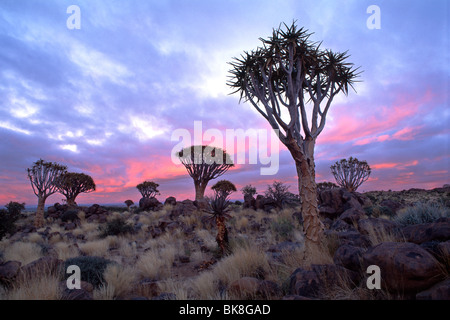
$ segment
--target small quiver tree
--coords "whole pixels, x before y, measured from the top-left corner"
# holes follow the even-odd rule
[[[82,173],[75,173],[67,172],[60,177],[58,184],[58,189],[60,193],[66,197],[67,205],[72,206],[77,206],[75,201],[77,196],[81,193],[88,193],[92,192],[96,190],[96,186],[94,181],[92,177],[86,174]]]
[[[227,197],[233,192],[237,191],[236,186],[231,182],[227,180],[221,180],[214,184],[211,189],[214,191],[214,192],[224,196]]]
[[[350,157],[348,160],[342,159],[330,167],[331,171],[335,178],[338,185],[346,189],[351,192],[356,191],[359,186],[365,181],[369,178],[371,171],[370,167],[366,161],[360,161],[356,158]]]
[[[231,216],[227,214],[230,210],[229,206],[230,202],[227,195],[224,193],[218,192],[214,192],[214,198],[208,201],[208,208],[207,212],[212,215],[212,219],[214,219],[217,227],[217,232],[216,241],[218,245],[220,252],[222,256],[230,253],[229,241],[228,236],[228,231],[225,223],[226,219],[231,218]]]
[[[128,209],[129,212],[130,208],[134,203],[132,200],[129,199],[123,202],[126,204],[126,205]]]
[[[64,173],[65,175],[67,167],[56,163],[45,161],[41,159],[34,163],[32,167],[27,169],[28,177],[31,183],[33,191],[38,198],[38,204],[34,224],[36,228],[40,228],[44,226],[44,218],[45,202],[48,197],[58,191],[58,186],[59,180]]]
[[[234,166],[230,156],[221,148],[203,145],[197,145],[182,149],[182,150],[176,153],[181,162],[185,167],[188,173],[194,181],[195,191],[195,200],[200,201],[204,200],[204,194],[209,181],[222,175],[229,169]]]
[[[160,185],[156,183],[151,181],[144,181],[136,186],[136,187],[139,191],[141,194],[143,198],[150,198],[155,197],[155,196],[160,194],[158,189],[157,189],[159,186]]]

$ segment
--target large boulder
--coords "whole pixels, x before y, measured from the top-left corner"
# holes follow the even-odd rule
[[[341,285],[341,281],[346,282],[352,286],[357,286],[361,279],[359,275],[355,272],[338,265],[333,264],[317,265],[311,265],[311,270],[307,270],[300,268],[296,269],[290,277],[289,280],[289,293],[293,295],[314,298],[319,297],[324,289],[330,288]]]
[[[187,199],[181,202],[178,202],[172,210],[170,214],[170,219],[174,219],[180,216],[189,216],[193,214],[197,209],[193,201]]]
[[[175,206],[177,202],[175,197],[171,196],[167,198],[166,199],[164,203],[164,205],[171,205]]]
[[[319,211],[322,216],[328,218],[334,219],[340,216],[345,211],[349,209],[354,209],[361,212],[364,212],[364,207],[370,206],[371,204],[370,200],[365,196],[359,193],[355,192],[350,192],[344,188],[335,188],[333,189],[326,189],[320,192],[318,196]]]
[[[366,219],[360,219],[358,222],[358,229],[360,233],[366,235],[370,234],[374,232],[378,234],[382,234],[384,232],[392,234],[397,234],[400,229],[400,225],[395,222],[386,219],[378,218],[373,218],[371,217]]]
[[[28,265],[22,266],[18,276],[20,282],[26,282],[33,278],[37,275],[42,275],[47,274],[45,275],[59,274],[64,263],[63,261],[54,257],[50,256],[45,256],[29,263]]]
[[[20,270],[21,264],[21,262],[15,261],[7,261],[7,262],[0,264],[0,284],[6,285],[10,285],[14,280],[18,274]]]
[[[405,238],[408,242],[412,242],[418,244],[426,242],[435,241],[445,241],[450,240],[450,218],[441,218],[436,221],[437,222],[405,226],[407,227],[402,228],[402,232]]]
[[[442,278],[442,271],[439,262],[428,252],[417,244],[405,242],[400,243],[396,242],[385,242],[368,249],[363,255],[363,267],[366,268],[371,265],[377,265],[381,271],[382,288],[392,292],[409,294],[410,293],[415,294],[430,287]]]
[[[336,265],[340,265],[350,270],[357,272],[361,272],[361,261],[363,253],[363,248],[350,245],[342,245],[336,250],[334,255],[333,260]]]
[[[143,210],[150,211],[156,211],[162,208],[162,203],[158,201],[155,197],[149,197],[151,198],[145,197],[144,197],[139,200],[139,208]]]
[[[416,297],[417,300],[450,300],[450,279],[447,279],[447,280],[440,282],[436,284],[432,287],[428,289],[417,294]]]
[[[269,197],[264,197],[263,195],[259,195],[256,197],[255,204],[255,209],[258,210],[262,210],[266,212],[270,212],[273,208],[274,209],[278,207],[276,201],[273,199]]]

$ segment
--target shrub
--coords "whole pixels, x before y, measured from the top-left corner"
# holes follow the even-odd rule
[[[115,262],[101,257],[93,256],[81,256],[77,257],[71,258],[65,261],[64,273],[70,265],[75,265],[79,267],[81,272],[81,280],[91,283],[95,287],[97,288],[104,283],[104,279],[103,274],[107,267]],[[67,279],[71,274],[65,274],[64,279]]]
[[[409,225],[428,223],[434,222],[438,219],[442,217],[450,217],[450,208],[446,207],[441,204],[437,203],[426,203],[418,202],[412,207],[406,208],[401,210],[394,220],[404,226]]]
[[[288,240],[292,237],[294,229],[294,225],[291,219],[280,217],[271,223],[271,228],[272,230],[280,240],[284,241]]]
[[[257,192],[256,193],[256,188],[250,184],[245,186],[241,189],[241,191],[245,198],[245,196],[249,196],[253,197]]]
[[[284,185],[281,181],[274,181],[272,185],[268,185],[268,189],[265,192],[265,197],[270,198],[274,200],[278,208],[282,208],[288,206],[295,206],[300,204],[298,196],[293,194],[294,193],[289,192],[289,186]]]
[[[125,220],[123,217],[118,217],[106,223],[106,225],[100,228],[101,233],[100,234],[100,238],[104,238],[108,236],[113,236],[129,234],[134,232],[134,230],[133,226],[129,225]]]
[[[25,207],[25,203],[11,202],[6,205],[5,204],[6,210],[1,208],[0,213],[0,241],[7,234],[13,234],[16,230],[15,222],[20,218],[21,212]]]

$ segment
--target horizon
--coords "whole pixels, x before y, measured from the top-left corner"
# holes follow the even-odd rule
[[[419,0],[409,1],[318,1],[314,3],[296,0],[276,1],[172,1],[160,2],[136,0],[132,2],[62,1],[6,1],[0,3],[1,82],[0,89],[0,204],[16,201],[31,206],[38,203],[25,172],[39,159],[67,165],[70,172],[82,172],[91,176],[97,185],[97,191],[77,196],[78,203],[120,203],[128,199],[141,199],[136,185],[148,179],[159,184],[160,202],[172,195],[178,200],[195,199],[194,184],[183,166],[172,163],[173,150],[183,142],[173,135],[181,129],[191,134],[191,144],[197,141],[195,123],[201,122],[202,142],[209,143],[206,132],[221,132],[225,148],[227,130],[263,130],[269,135],[272,131],[268,123],[249,103],[241,102],[226,84],[232,59],[261,45],[259,38],[266,38],[281,24],[294,22],[313,33],[310,40],[322,42],[321,48],[350,53],[349,61],[364,71],[348,96],[340,94],[333,100],[324,130],[318,137],[315,152],[316,182],[335,181],[329,167],[340,159],[352,157],[367,161],[372,169],[371,177],[359,187],[358,192],[438,188],[450,182],[450,117],[448,97],[450,66],[448,35],[449,3],[445,0],[434,1],[431,5]],[[251,183],[261,195],[274,180],[285,182],[293,193],[298,193],[297,175],[293,159],[282,143],[260,146],[261,136],[253,145],[250,139],[241,149],[235,145],[229,152],[236,158],[245,160],[218,178],[209,182],[205,195],[209,195],[214,182],[224,179],[234,182],[238,190],[230,199],[240,200],[242,187]],[[371,14],[366,11],[373,4],[380,6],[380,29],[369,29],[367,24]],[[70,5],[78,5],[81,13],[79,29],[69,29]],[[276,175],[262,175],[262,169],[269,167],[261,152],[278,164]],[[62,200],[62,194],[54,194],[47,199],[46,207]],[[259,162],[251,164],[251,154],[257,151]]]

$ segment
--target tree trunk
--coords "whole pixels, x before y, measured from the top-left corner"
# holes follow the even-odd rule
[[[221,255],[228,254],[229,252],[229,247],[228,232],[225,223],[225,218],[222,216],[216,216],[216,225],[218,229],[218,232],[216,237],[216,241],[218,245],[221,252]]]
[[[36,228],[42,228],[44,225],[44,214],[46,197],[42,196],[38,196],[38,204],[35,219],[34,224]]]
[[[75,197],[73,198],[66,198],[66,202],[68,206],[73,207],[77,207],[77,205],[75,201]]]
[[[199,182],[195,182],[195,200],[200,201],[204,200],[204,194],[206,189],[207,183]]]
[[[317,188],[315,180],[315,170],[314,155],[315,139],[304,140],[301,148],[295,139],[290,139],[286,145],[294,159],[298,176],[298,182],[299,194],[301,201],[301,209],[303,221],[303,226],[305,238],[305,251],[304,260],[309,260],[313,259],[314,255],[320,248],[321,235],[324,228],[323,223],[320,221],[317,198]]]

